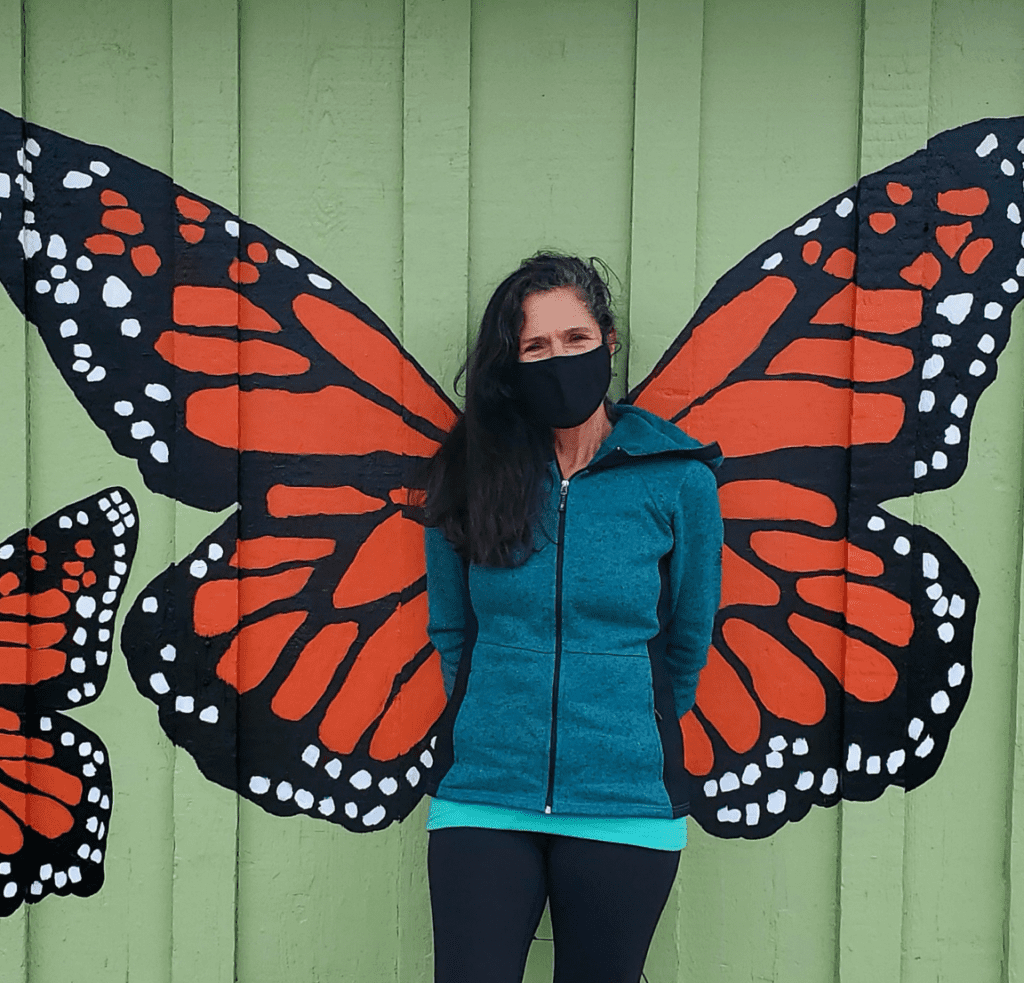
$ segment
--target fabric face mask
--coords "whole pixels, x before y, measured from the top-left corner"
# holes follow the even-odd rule
[[[594,413],[604,398],[611,380],[611,354],[607,345],[603,343],[596,348],[585,353],[517,363],[517,380],[519,396],[533,416],[553,428],[563,429],[579,426]]]

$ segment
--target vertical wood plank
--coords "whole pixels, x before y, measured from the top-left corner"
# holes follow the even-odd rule
[[[105,883],[92,898],[48,897],[31,909],[30,974],[33,983],[58,983],[73,975],[84,982],[99,979],[165,981],[170,975],[171,813],[169,757],[151,703],[140,699],[118,648],[113,649],[108,682],[95,702],[66,712],[97,734],[108,750],[115,789],[104,861]],[[169,3],[165,0],[145,6],[145,17],[131,0],[96,0],[86,5],[51,4],[41,0],[26,0],[25,115],[32,121],[89,142],[107,146],[166,172],[170,165]],[[30,520],[39,519],[83,495],[117,483],[129,488],[139,505],[140,542],[118,622],[137,591],[169,558],[169,508],[146,490],[133,461],[119,457],[71,393],[34,330],[28,334],[30,422]],[[109,326],[102,316],[79,326],[84,340]]]
[[[907,797],[907,833],[905,849],[904,983],[925,983],[937,979],[1005,980],[1016,957],[1020,967],[1019,868],[1014,841],[1022,819],[1015,790],[1020,758],[1013,746],[1019,709],[1019,581],[1024,422],[1021,412],[1021,381],[1024,377],[1024,311],[1017,309],[1009,342],[1000,356],[997,380],[980,398],[971,428],[969,469],[949,491],[920,497],[918,514],[954,548],[970,570],[981,591],[972,652],[974,671],[970,697],[936,778]],[[961,0],[935,0],[932,15],[933,46],[930,79],[930,129],[932,134],[981,117],[1019,115],[1024,111],[1024,7],[1016,0],[990,0],[965,5]]]
[[[840,802],[840,855],[838,969],[841,983],[873,979],[900,980],[903,951],[904,855],[906,804],[903,790],[890,787],[876,803]],[[931,43],[931,0],[864,0],[861,121],[859,172],[865,175],[922,148],[928,140]]]
[[[680,4],[671,0],[639,0],[637,8],[632,163],[632,200],[629,281],[629,347],[626,356],[626,392],[644,378],[688,320],[696,306],[695,288],[700,152],[701,85],[703,64],[704,1]],[[678,977],[682,939],[681,922],[686,920],[680,894],[692,888],[685,882],[686,852],[680,874],[661,919],[648,956],[646,972],[654,980]]]
[[[204,779],[187,751],[174,749],[173,794],[173,866],[171,976],[173,983],[187,983],[200,979],[214,983],[232,983],[236,977],[236,904],[238,837],[238,799],[234,794]],[[172,127],[172,174],[175,181],[236,211],[239,207],[239,136],[238,9],[236,0],[171,0]],[[182,558],[223,519],[177,504],[174,508],[174,558]]]
[[[632,214],[629,277],[630,282],[629,339],[627,389],[641,382],[685,324],[696,307],[695,284],[700,147],[700,128],[704,1],[682,4],[667,0],[639,0],[637,13],[632,176]]]
[[[0,470],[0,539],[25,526],[28,519],[28,411],[26,378],[27,364],[27,324],[13,304],[5,302],[0,309],[0,418],[3,422],[3,442],[5,467]],[[23,113],[23,21],[21,0],[0,0],[0,107],[16,115]],[[24,904],[14,914],[0,921],[0,963],[4,977],[14,983],[28,983],[28,970],[30,907]],[[20,218],[6,201],[1,221],[18,222]],[[11,165],[4,161],[3,170]]]
[[[864,0],[863,45],[863,78],[861,117],[861,174],[870,173],[924,146],[929,135],[929,107],[932,0]]]
[[[395,327],[406,348],[450,395],[454,395],[453,385],[472,327],[467,320],[469,206],[470,0],[405,0],[403,67],[403,149],[402,323]],[[425,862],[427,835],[425,831],[426,800],[399,828],[398,979],[405,983],[427,983],[431,978],[431,924]]]
[[[1018,585],[1016,670],[1014,691],[1016,706],[1012,759],[1012,783],[1009,803],[1006,926],[1006,983],[1022,983],[1024,979],[1024,675],[1021,671],[1021,663],[1024,658],[1024,562],[1024,535],[1022,535],[1016,577]],[[1020,480],[1024,487],[1024,471]],[[1014,328],[1022,328],[1019,322]]]
[[[715,0],[704,7],[695,296],[702,297],[723,274],[759,244],[855,181],[857,173],[861,18],[859,5],[796,0],[771,5],[751,0]],[[679,979],[740,983],[755,980],[819,983],[836,979],[838,817],[834,809],[814,809],[801,822],[789,824],[766,840],[717,839],[704,833],[695,821],[689,824],[689,842],[680,863]],[[689,790],[695,803],[707,795],[699,780]]]
[[[470,318],[478,319],[493,288],[525,257],[546,247],[603,259],[622,282],[623,290],[613,280],[612,289],[622,335],[629,336],[628,275],[631,197],[629,163],[633,138],[635,0],[603,0],[599,4],[572,0],[521,0],[515,4],[480,0],[473,4],[471,88],[472,151],[470,157]],[[620,395],[620,377],[613,379],[612,395]]]
[[[403,285],[402,325],[392,325],[403,338],[405,346],[448,393],[465,353],[469,257],[468,252],[469,212],[470,0],[405,0],[403,144]]]
[[[402,286],[402,98],[403,80],[402,25],[404,0],[281,3],[277,0],[246,0],[241,7],[241,204],[244,217],[322,265],[394,327],[401,328]],[[309,815],[281,819],[244,800],[239,812],[238,978],[246,983],[279,983],[282,979],[339,983],[395,980],[399,961],[400,828],[361,835]],[[351,773],[347,764],[337,783],[337,804],[344,806]]]

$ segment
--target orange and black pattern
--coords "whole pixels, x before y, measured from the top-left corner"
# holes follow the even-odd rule
[[[113,794],[107,750],[96,734],[62,712],[94,702],[105,684],[114,644],[114,620],[135,551],[138,531],[135,504],[125,489],[110,488],[67,507],[0,543],[0,916],[8,915],[24,902],[35,902],[50,894],[90,896],[101,887]]]
[[[427,638],[422,532],[409,505],[419,469],[457,418],[454,407],[381,321],[334,277],[271,236],[133,160],[0,114],[0,175],[13,199],[0,215],[0,279],[41,335],[62,375],[119,452],[136,460],[149,488],[208,511],[238,505],[221,527],[141,592],[127,619],[121,639],[135,683],[158,706],[162,726],[207,775],[278,815],[308,813],[359,831],[380,828],[409,814],[437,757],[436,737],[447,725],[438,659]],[[963,564],[940,538],[883,510],[885,500],[950,485],[963,474],[974,405],[994,376],[1024,275],[1021,223],[1022,121],[984,120],[938,136],[923,150],[837,196],[761,246],[720,280],[651,375],[628,398],[724,450],[719,489],[726,526],[723,599],[695,710],[681,721],[695,818],[716,835],[758,837],[840,798],[872,799],[892,783],[911,789],[935,773],[969,690],[977,588]]]

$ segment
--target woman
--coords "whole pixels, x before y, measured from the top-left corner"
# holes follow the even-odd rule
[[[429,634],[441,657],[446,688],[457,710],[451,737],[451,766],[431,791],[428,860],[438,983],[520,982],[531,940],[547,899],[553,927],[556,983],[635,983],[639,978],[653,932],[672,885],[685,835],[687,795],[678,718],[691,708],[719,600],[722,530],[714,476],[718,453],[644,410],[606,402],[616,336],[607,286],[591,263],[572,257],[538,253],[504,280],[488,302],[467,371],[466,411],[433,461],[426,496]]]

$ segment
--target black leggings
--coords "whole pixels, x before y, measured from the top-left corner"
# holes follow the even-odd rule
[[[429,833],[428,866],[434,936],[435,983],[521,983],[530,944],[548,899],[555,947],[554,983],[638,983],[657,921],[672,889],[680,852],[531,832],[455,827]]]

